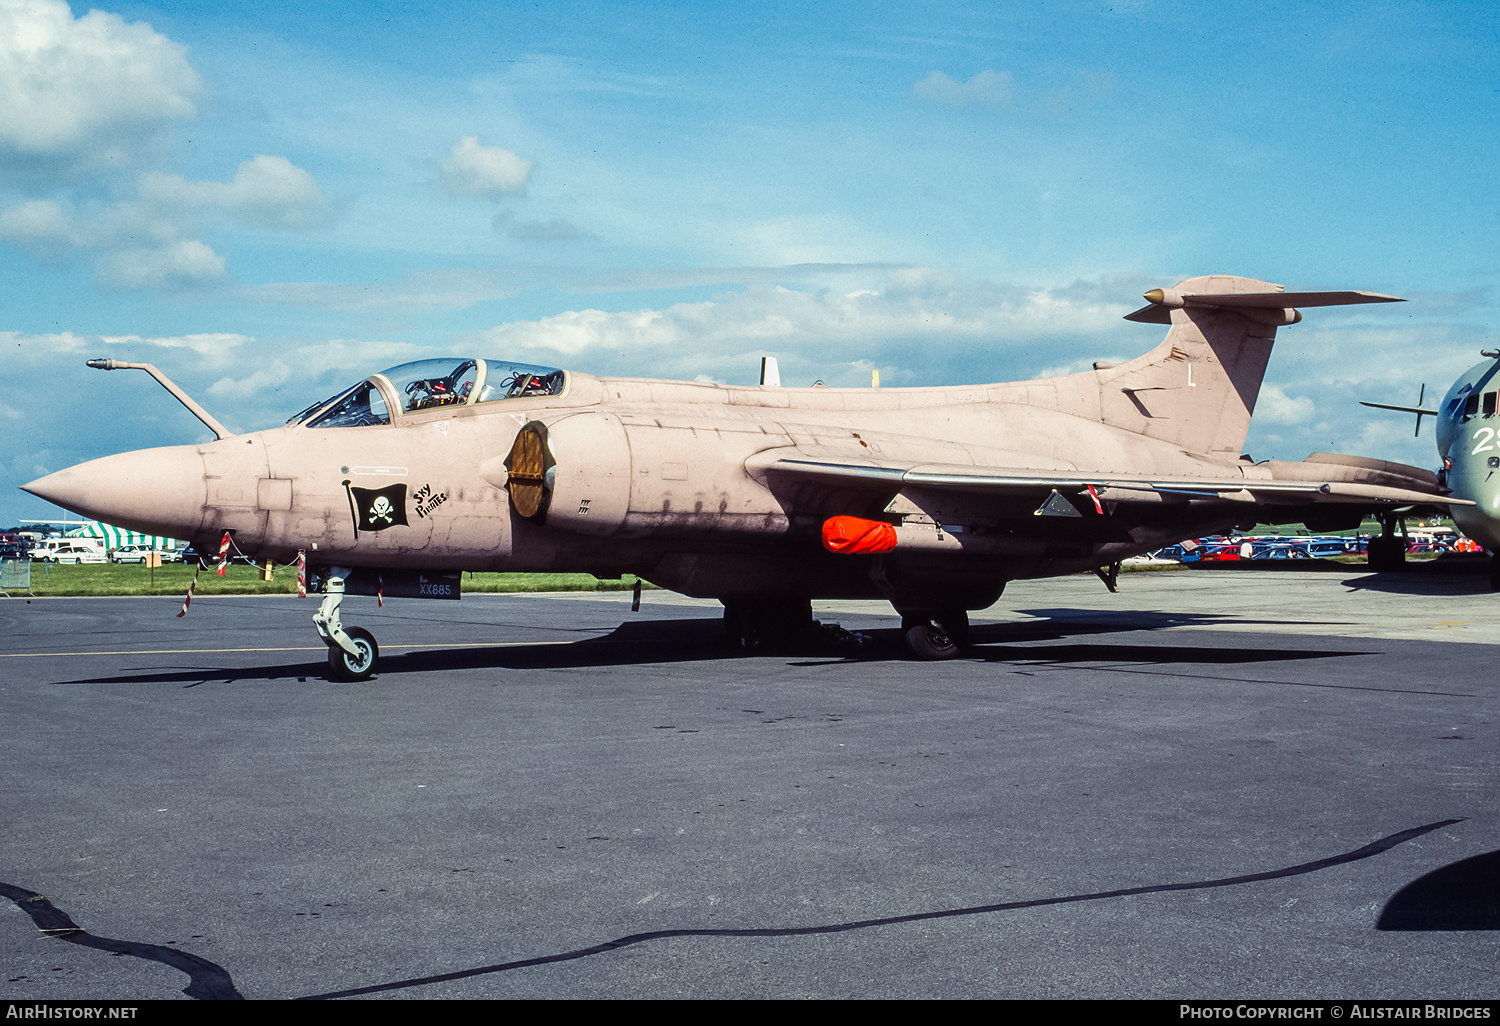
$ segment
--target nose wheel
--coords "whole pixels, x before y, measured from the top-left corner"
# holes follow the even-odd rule
[[[349,682],[366,680],[372,675],[379,656],[378,644],[370,632],[360,627],[350,627],[344,631],[356,652],[348,652],[340,645],[329,645],[328,658],[331,677],[335,680]]]
[[[358,627],[343,628],[338,611],[345,593],[343,577],[335,576],[328,578],[324,600],[312,618],[321,638],[328,647],[328,658],[331,678],[338,681],[351,682],[366,680],[373,676],[379,657],[378,643],[368,630]]]

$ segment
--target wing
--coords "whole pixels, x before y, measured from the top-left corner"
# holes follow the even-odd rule
[[[1328,503],[1361,504],[1371,508],[1429,504],[1472,505],[1468,501],[1451,498],[1418,475],[1432,476],[1415,468],[1410,480],[1401,480],[1407,475],[1333,463],[1273,463],[1249,466],[1266,476],[1195,477],[1115,474],[1091,471],[1069,471],[815,458],[787,448],[760,455],[755,469],[845,488],[854,487],[893,494],[909,489],[962,493],[976,497],[1044,500],[1054,491],[1078,496],[1086,506],[1094,499],[1125,502],[1157,502],[1167,499],[1209,499],[1267,505]]]
[[[1379,403],[1368,401],[1359,401],[1359,404],[1368,407],[1414,414],[1438,416],[1441,411],[1428,409],[1418,406],[1411,406]]]

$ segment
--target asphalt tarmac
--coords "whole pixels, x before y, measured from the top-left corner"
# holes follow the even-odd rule
[[[889,608],[875,603],[819,604],[818,615],[869,636],[862,650],[733,657],[717,645],[719,606],[652,591],[634,614],[627,595],[475,595],[453,602],[347,600],[343,620],[372,629],[383,649],[379,677],[361,685],[329,682],[309,598],[201,598],[178,620],[179,599],[0,599],[0,742],[5,778],[0,866],[0,994],[9,999],[677,997],[1497,998],[1500,990],[1500,829],[1496,715],[1500,606],[1478,562],[1375,576],[1349,566],[1313,572],[1182,571],[1123,575],[1118,596],[1090,576],[1014,584],[997,607],[977,616],[972,651],[939,665],[903,659]]]

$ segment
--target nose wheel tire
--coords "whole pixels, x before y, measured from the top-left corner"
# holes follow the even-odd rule
[[[331,678],[338,681],[351,682],[367,680],[374,672],[379,656],[378,645],[370,632],[360,627],[350,627],[345,632],[359,652],[357,657],[336,644],[329,645],[328,658]]]

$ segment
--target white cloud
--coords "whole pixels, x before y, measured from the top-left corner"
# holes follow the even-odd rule
[[[590,309],[497,326],[482,335],[498,345],[548,349],[571,356],[593,350],[691,346],[701,350],[750,345],[854,344],[876,346],[895,340],[941,339],[946,344],[1010,343],[1104,328],[1118,318],[1128,305],[1080,304],[1047,291],[1025,291],[987,283],[953,279],[926,270],[890,272],[883,289],[796,291],[779,286],[753,288],[705,302],[677,304],[666,309],[612,312]]]
[[[1310,422],[1316,414],[1316,404],[1305,396],[1289,397],[1281,386],[1268,383],[1262,387],[1257,400],[1254,417],[1262,423],[1269,425],[1289,425]]]
[[[166,208],[218,208],[243,222],[264,227],[294,230],[325,226],[336,212],[336,205],[322,191],[311,174],[279,156],[260,155],[240,164],[232,182],[189,181],[175,175],[152,173],[142,175],[138,191],[143,199]]]
[[[31,335],[13,331],[2,331],[0,335],[0,345],[3,349],[5,363],[15,359],[30,365],[39,357],[49,357],[57,354],[82,352],[98,336],[81,336],[68,332]]]
[[[869,381],[869,366],[880,366],[887,384],[926,384],[1025,379],[1037,369],[1070,357],[1100,355],[1099,335],[1108,339],[1106,352],[1122,349],[1121,339],[1138,339],[1142,352],[1156,341],[1140,339],[1138,327],[1119,320],[1131,305],[1102,303],[1061,290],[1032,290],[949,275],[927,269],[882,269],[864,272],[862,282],[850,283],[846,271],[829,275],[839,286],[753,287],[695,303],[681,303],[666,308],[613,311],[585,308],[535,320],[506,323],[468,337],[468,347],[485,354],[499,354],[599,373],[689,378],[704,374],[719,380],[743,381],[763,352],[779,355],[784,380],[856,385]]]
[[[174,290],[226,278],[226,259],[200,238],[203,214],[216,211],[243,224],[289,231],[326,226],[340,211],[308,172],[279,156],[261,155],[240,164],[231,182],[189,181],[178,175],[138,170],[168,151],[151,145],[165,126],[197,117],[195,101],[203,86],[181,46],[142,23],[128,24],[118,16],[94,10],[77,20],[62,0],[0,0],[0,179],[34,196],[0,210],[0,240],[24,247],[44,261],[92,258],[96,283],[110,288]]]
[[[95,10],[76,20],[62,0],[0,0],[0,154],[56,160],[90,166],[127,164],[143,139],[162,124],[196,117],[195,99],[202,89],[200,78],[188,63],[184,48],[142,23],[128,24],[116,15]]]
[[[24,246],[43,257],[59,257],[76,250],[92,250],[128,247],[140,248],[144,242],[166,245],[179,240],[193,225],[179,211],[166,215],[146,204],[130,200],[107,203],[90,203],[81,207],[65,206],[51,200],[30,200],[0,212],[0,239]]]
[[[456,196],[491,196],[519,191],[524,187],[533,165],[506,149],[481,145],[476,136],[466,136],[453,146],[449,156],[439,163],[439,182],[446,191]]]
[[[83,244],[68,217],[57,203],[47,200],[32,200],[0,212],[0,239],[26,247],[44,258],[56,258],[70,249]]]
[[[914,84],[913,93],[920,98],[953,105],[978,105],[1000,107],[1010,106],[1012,100],[1013,78],[1010,73],[985,70],[976,74],[966,83],[960,83],[939,71],[932,71],[928,77]]]
[[[182,336],[164,337],[144,337],[137,335],[99,336],[100,342],[112,350],[119,347],[144,346],[165,349],[188,349],[201,357],[210,365],[219,365],[234,359],[236,349],[243,344],[255,341],[252,337],[234,333],[197,333]]]
[[[53,355],[87,353],[96,356],[119,355],[123,352],[150,356],[139,351],[144,348],[188,350],[212,362],[229,355],[237,346],[254,341],[253,337],[232,333],[203,333],[166,337],[157,337],[134,335],[80,335],[70,332],[31,335],[13,331],[0,331],[0,359],[14,358],[15,354],[37,358],[49,358]]]
[[[217,397],[243,400],[267,389],[274,388],[283,384],[294,374],[291,369],[285,362],[275,360],[244,378],[223,377],[215,382],[207,389],[208,393]]]
[[[0,239],[25,247],[44,260],[58,260],[84,253],[96,253],[95,278],[101,284],[111,288],[172,290],[225,278],[226,261],[207,244],[191,237],[199,233],[201,212],[216,209],[239,221],[268,228],[303,229],[328,224],[338,210],[309,174],[281,157],[259,156],[241,164],[232,182],[189,181],[175,175],[152,173],[140,175],[137,198],[64,204],[51,200],[29,200],[0,211]]]
[[[1424,466],[1436,465],[1433,423],[1427,419],[1420,437],[1413,437],[1414,417],[1358,406],[1360,400],[1414,405],[1424,382],[1427,406],[1434,409],[1458,374],[1479,361],[1479,349],[1495,346],[1495,338],[1478,325],[1434,322],[1417,323],[1377,311],[1304,310],[1309,322],[1280,330],[1246,446],[1257,456],[1298,459],[1315,450],[1366,455]]]
[[[96,280],[105,287],[127,289],[155,289],[171,291],[221,279],[225,276],[225,259],[199,240],[186,240],[162,247],[119,250],[103,254],[95,265]]]

